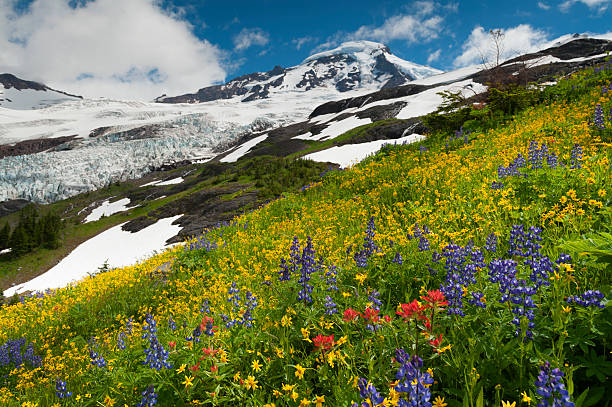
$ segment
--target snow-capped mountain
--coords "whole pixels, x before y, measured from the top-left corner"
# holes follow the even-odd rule
[[[411,81],[442,73],[436,69],[406,61],[392,54],[388,47],[383,44],[369,41],[355,41],[344,43],[337,48],[315,54],[307,58],[299,65],[288,68],[277,66],[267,72],[256,73],[240,76],[224,84],[203,88],[194,93],[172,97],[162,96],[155,101],[169,103],[192,103],[237,98],[241,101],[246,102],[261,99],[268,99],[291,93],[304,94],[314,89],[321,89],[329,93],[341,95],[346,92],[360,90],[376,90],[403,85]]]
[[[0,107],[22,110],[39,109],[72,100],[82,99],[82,97],[73,95],[50,88],[43,84],[36,82],[21,79],[11,74],[5,73],[0,75]]]

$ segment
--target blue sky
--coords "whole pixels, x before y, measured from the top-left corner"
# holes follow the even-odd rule
[[[173,5],[186,8],[185,17],[194,24],[196,34],[232,52],[231,61],[239,65],[231,71],[233,75],[271,69],[274,65],[293,66],[327,43],[333,45],[344,39],[368,39],[386,43],[395,54],[405,59],[447,70],[456,66],[455,59],[462,54],[462,48],[475,28],[482,27],[486,30],[497,28],[507,29],[521,25],[529,25],[536,32],[542,32],[546,39],[553,39],[565,34],[586,32],[603,33],[612,30],[611,14],[606,1],[493,1],[421,2],[378,0],[325,1],[313,0],[307,2],[266,0],[260,1],[207,1],[197,2],[174,0]],[[367,35],[388,23],[398,25],[405,16],[413,16],[419,22],[441,17],[434,36],[425,33],[411,37],[409,31],[402,33],[380,33],[373,38]],[[260,41],[253,41],[248,48],[236,49],[236,40],[243,32]],[[434,4],[432,10],[421,17],[419,13],[426,11],[430,4]],[[361,35],[354,36],[363,27]]]
[[[590,32],[602,34],[612,30],[610,23],[612,0],[474,1],[310,0],[306,2],[271,0],[225,0],[0,0],[0,72],[8,72],[64,90],[90,97],[101,96],[148,100],[163,93],[172,95],[194,91],[208,85],[223,82],[241,74],[270,70],[276,65],[294,66],[317,50],[328,49],[348,40],[371,40],[387,44],[396,55],[404,59],[446,70],[480,62],[481,51],[489,46],[487,34],[490,29],[504,30],[506,56],[540,48],[549,41],[565,34]]]

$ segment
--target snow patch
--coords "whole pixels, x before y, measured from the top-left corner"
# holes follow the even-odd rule
[[[90,274],[96,273],[99,267],[106,262],[111,268],[129,266],[151,255],[156,251],[163,250],[166,246],[166,240],[174,236],[180,231],[181,226],[171,224],[183,215],[178,215],[173,217],[161,219],[154,224],[135,233],[126,232],[121,229],[123,224],[111,228],[88,240],[80,245],[59,263],[48,271],[25,283],[9,288],[3,292],[6,297],[26,291],[41,291],[65,287],[71,283],[82,279]]]
[[[370,118],[361,119],[354,116],[332,123],[317,135],[313,135],[309,132],[292,138],[297,139],[315,141],[329,140],[337,137],[344,133],[357,127],[363,125],[372,123]]]
[[[159,180],[150,182],[146,184],[141,185],[140,187],[153,186],[161,186],[179,184],[183,182],[184,178],[180,177],[176,177],[178,178],[175,178],[164,181]]]
[[[50,90],[44,91],[40,90],[28,89],[4,88],[4,84],[0,84],[0,107],[19,110],[41,109],[56,104],[77,99],[79,98],[70,96]]]
[[[410,144],[425,139],[425,136],[417,134],[413,134],[401,138],[390,140],[378,140],[370,142],[357,144],[352,144],[340,146],[335,146],[331,148],[304,156],[303,158],[319,162],[329,162],[338,164],[341,168],[345,168],[357,163],[381,149],[384,145],[389,144],[395,145],[400,144]]]
[[[123,198],[110,204],[109,200],[104,201],[100,206],[92,210],[92,211],[85,219],[83,223],[87,223],[99,220],[103,216],[107,217],[120,212],[134,208],[126,206],[130,203],[130,198]]]
[[[0,250],[0,255],[7,254],[11,252],[12,250],[12,248],[8,248],[6,249]]]
[[[265,140],[268,136],[268,134],[264,134],[254,138],[244,143],[231,153],[220,159],[221,162],[236,162],[240,158],[245,155],[256,145]]]
[[[443,99],[438,93],[445,91],[455,92],[460,91],[464,97],[469,97],[486,91],[487,87],[471,80],[467,80],[426,90],[418,94],[405,97],[400,99],[408,104],[395,116],[399,119],[406,119],[425,115],[435,111],[442,103]]]

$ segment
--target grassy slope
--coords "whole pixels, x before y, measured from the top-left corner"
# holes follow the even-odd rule
[[[166,186],[166,197],[143,202],[135,208],[106,217],[94,222],[81,223],[89,211],[79,212],[91,204],[112,198],[116,200],[140,189],[139,185],[145,184],[150,177],[145,180],[116,183],[100,190],[86,193],[42,207],[42,212],[51,210],[59,214],[65,221],[64,238],[60,247],[52,250],[41,248],[15,259],[5,256],[0,259],[0,292],[14,284],[21,283],[38,275],[52,267],[83,242],[116,225],[144,216],[157,209],[203,190],[231,185],[241,189],[230,196],[222,196],[222,200],[229,201],[237,197],[246,191],[255,189],[251,186],[257,183],[258,199],[255,205],[278,196],[278,188],[293,190],[318,178],[319,174],[327,167],[323,164],[317,163],[291,164],[288,160],[276,159],[272,157],[260,157],[241,160],[237,163],[226,164],[222,173],[216,175],[208,172],[202,177],[201,172],[206,170],[207,164],[193,166],[163,173],[163,178],[172,178],[190,170],[194,170],[183,182],[194,184],[179,192],[173,192],[174,185]],[[275,188],[269,188],[274,176],[282,177],[287,169],[300,171],[300,176],[294,176],[293,180],[281,180]],[[263,175],[246,169],[262,161],[269,159],[268,172]],[[0,225],[7,221],[14,226],[18,218],[18,212],[0,219]]]
[[[206,238],[217,243],[217,250],[187,252],[178,247],[137,266],[114,270],[44,298],[0,310],[0,342],[25,336],[45,358],[41,369],[13,371],[0,389],[0,400],[12,406],[27,398],[48,406],[57,401],[54,391],[56,377],[65,379],[74,395],[67,405],[93,405],[100,402],[135,405],[148,385],[154,384],[161,405],[208,404],[233,405],[297,405],[304,399],[313,403],[322,395],[329,405],[348,405],[359,398],[355,377],[365,377],[392,398],[387,386],[393,380],[397,366],[390,361],[397,346],[413,350],[416,337],[412,328],[395,319],[373,334],[360,325],[324,314],[325,288],[322,280],[314,276],[313,306],[296,301],[297,285],[277,282],[279,259],[288,257],[292,238],[296,235],[302,244],[311,235],[317,255],[341,268],[338,277],[339,293],[330,293],[341,311],[348,307],[364,312],[371,289],[377,289],[383,302],[382,313],[393,315],[397,305],[418,297],[426,289],[437,289],[445,276],[441,266],[432,263],[430,251],[419,251],[417,241],[407,239],[415,224],[427,225],[432,232],[428,237],[432,250],[442,250],[449,242],[482,246],[490,232],[500,237],[499,253],[506,252],[509,227],[514,224],[542,226],[542,252],[556,259],[560,252],[557,244],[609,226],[610,151],[586,124],[597,102],[610,109],[611,101],[596,88],[572,103],[560,103],[528,109],[506,125],[487,133],[471,134],[469,144],[457,140],[448,151],[442,142],[429,142],[429,151],[421,153],[416,146],[389,148],[351,170],[330,173],[322,183],[302,193],[290,194],[238,219],[234,225],[209,232]],[[486,310],[466,304],[465,319],[441,314],[436,325],[450,349],[437,355],[425,341],[417,342],[418,351],[438,381],[431,389],[452,406],[475,402],[481,389],[488,406],[503,400],[519,400],[521,390],[535,398],[533,381],[539,363],[545,358],[574,376],[577,394],[591,387],[600,392],[596,376],[586,379],[578,357],[607,354],[601,347],[601,335],[609,335],[609,308],[602,312],[577,310],[562,314],[563,295],[580,293],[587,287],[609,292],[610,272],[579,256],[572,261],[573,273],[563,273],[539,294],[536,339],[524,346],[512,333],[511,313],[496,301],[500,294],[482,272],[467,291],[486,293]],[[584,147],[585,156],[580,170],[556,169],[528,170],[530,180],[508,179],[503,190],[491,190],[498,165],[508,165],[519,153],[526,157],[529,140],[545,143],[567,164],[575,142]],[[160,343],[177,342],[168,359],[175,367],[157,372],[142,365],[144,346],[139,323],[149,311],[157,320]],[[233,315],[227,292],[234,280],[243,298],[248,289],[260,299],[254,312],[255,328],[225,329],[219,314]],[[358,268],[346,248],[361,249],[366,221],[374,216],[376,227],[375,241],[381,250],[364,269]],[[196,344],[185,340],[204,317],[199,310],[206,300],[218,326],[216,334]],[[96,348],[109,362],[109,369],[91,368],[87,342],[92,336],[98,337]],[[345,338],[324,356],[311,343],[317,334]],[[130,316],[135,317],[134,333],[125,335],[126,350],[117,349],[117,336]],[[201,358],[203,346],[223,350],[213,358]],[[174,332],[167,327],[170,314],[180,327]],[[390,262],[398,251],[404,259],[403,265]],[[305,380],[299,380],[299,367],[306,367]],[[199,371],[182,370],[199,362]],[[166,275],[166,264],[173,264],[173,273]],[[282,383],[296,385],[292,390],[283,389]],[[210,373],[212,360],[219,372]],[[432,276],[428,264],[439,270]],[[594,331],[582,332],[589,323]],[[570,334],[562,345],[563,331]],[[194,376],[194,387],[186,384]]]

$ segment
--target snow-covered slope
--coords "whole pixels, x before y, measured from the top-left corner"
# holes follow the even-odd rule
[[[345,97],[344,93],[359,90],[366,91],[374,91],[382,88],[402,85],[416,79],[421,79],[442,72],[436,69],[406,61],[392,54],[384,44],[368,41],[355,41],[345,43],[334,49],[315,54],[307,58],[299,65],[288,68],[276,67],[271,71],[240,76],[225,84],[204,88],[195,93],[172,97],[160,97],[156,101],[168,103],[191,103],[236,98],[246,102],[259,99],[275,99],[283,95],[296,94],[304,95],[315,89],[323,90],[327,93]]]
[[[72,95],[52,89],[42,84],[35,82],[22,80],[13,75],[4,73],[6,74],[0,74],[0,107],[23,110],[38,109],[50,106],[72,100],[80,99],[80,97]]]

